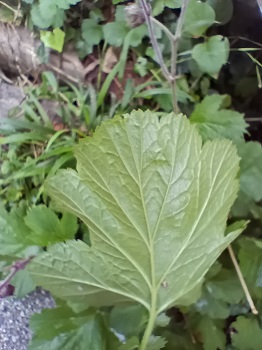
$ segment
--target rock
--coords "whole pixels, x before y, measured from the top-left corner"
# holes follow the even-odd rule
[[[32,337],[32,332],[29,327],[29,318],[35,313],[40,313],[43,309],[55,307],[55,303],[49,292],[43,290],[39,288],[27,296],[21,299],[15,297],[11,297],[0,299],[0,350],[28,350],[28,345]]]
[[[12,109],[20,104],[21,104],[25,97],[24,93],[23,92],[19,87],[0,81],[0,118],[4,118],[8,117],[8,112]]]

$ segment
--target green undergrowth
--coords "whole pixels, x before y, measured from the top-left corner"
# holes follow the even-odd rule
[[[262,342],[261,316],[262,308],[262,245],[261,240],[262,202],[262,145],[253,138],[254,127],[245,113],[255,101],[261,81],[259,56],[260,46],[253,42],[243,47],[237,46],[224,25],[233,19],[233,1],[225,0],[190,1],[185,17],[178,48],[176,90],[180,114],[173,114],[173,92],[161,71],[158,59],[150,44],[147,26],[143,23],[131,28],[126,18],[133,5],[120,1],[75,1],[25,0],[18,3],[14,0],[0,5],[0,13],[5,22],[25,23],[40,38],[42,45],[38,53],[43,58],[50,49],[62,53],[70,43],[83,63],[88,54],[100,61],[95,84],[61,84],[51,71],[42,73],[41,83],[27,87],[25,100],[7,119],[0,119],[1,147],[0,265],[2,279],[7,278],[10,267],[17,261],[29,263],[25,269],[20,269],[10,281],[18,298],[40,286],[50,290],[58,306],[33,316],[29,322],[34,334],[29,350],[112,350],[225,350],[260,350]],[[151,2],[153,16],[161,23],[155,22],[155,35],[166,65],[170,69],[172,52],[168,32],[175,33],[182,0],[167,1],[155,0]],[[252,312],[227,248],[230,244],[258,314]],[[103,65],[111,49],[117,52],[117,62],[105,73]],[[131,65],[132,76],[124,75]]]

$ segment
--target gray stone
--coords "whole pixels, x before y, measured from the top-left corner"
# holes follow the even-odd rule
[[[0,80],[0,118],[4,118],[8,117],[8,114],[10,110],[16,107],[21,104],[25,97],[25,95],[23,91],[18,87],[14,85],[8,84],[3,81]]]
[[[29,318],[35,313],[40,313],[43,309],[55,307],[55,302],[49,293],[40,288],[21,299],[15,297],[11,297],[0,299],[0,350],[28,350],[28,345],[32,337],[32,332],[29,327]]]

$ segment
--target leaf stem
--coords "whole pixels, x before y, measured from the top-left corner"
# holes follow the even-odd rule
[[[157,293],[153,291],[151,303],[151,307],[149,313],[149,317],[147,326],[140,345],[139,348],[139,350],[146,350],[149,339],[152,334],[154,327],[157,314],[156,312],[157,298]]]
[[[239,280],[244,292],[249,305],[251,310],[254,315],[258,315],[258,311],[255,306],[249,291],[247,286],[240,268],[233,250],[231,245],[229,245],[228,248],[229,254],[234,266],[238,276]]]

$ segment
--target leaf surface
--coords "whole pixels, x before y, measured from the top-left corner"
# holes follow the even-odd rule
[[[44,205],[39,205],[29,209],[26,216],[25,215],[24,221],[28,228],[28,233],[27,237],[31,240],[32,244],[43,246],[47,246],[55,243],[64,241],[69,239],[73,239],[76,232],[78,228],[77,221],[76,217],[67,213],[64,214],[60,221],[54,211]]]
[[[182,5],[182,0],[153,0],[153,14],[154,16],[158,15],[163,11],[165,7],[173,8],[180,8]]]
[[[202,317],[199,322],[197,329],[201,334],[203,339],[203,349],[206,350],[210,350],[225,349],[226,340],[226,336],[224,331],[223,329],[224,325],[223,322],[217,321],[215,321],[207,317]]]
[[[243,115],[238,112],[222,108],[227,96],[225,95],[212,94],[214,95],[206,96],[201,103],[197,104],[193,112],[190,117],[190,121],[196,124],[203,139],[205,140],[217,138],[228,138],[234,141],[238,141],[243,139],[243,134],[245,133],[247,125],[245,122]]]
[[[36,282],[50,290],[56,295],[72,301],[85,301],[90,305],[109,305],[128,301],[137,301],[149,310],[154,306],[156,315],[174,304],[189,304],[198,297],[203,277],[211,265],[230,242],[241,232],[242,227],[225,236],[226,223],[229,210],[236,197],[238,186],[236,178],[239,160],[235,148],[229,140],[206,142],[202,147],[202,141],[195,127],[190,124],[186,117],[170,114],[161,118],[149,112],[135,111],[130,115],[126,115],[106,122],[99,127],[93,137],[80,142],[75,151],[77,159],[77,172],[70,170],[61,171],[47,182],[46,189],[60,209],[68,211],[78,216],[90,228],[91,248],[81,241],[71,241],[53,246],[45,253],[36,258],[29,268]]]
[[[203,43],[195,45],[192,51],[192,57],[197,63],[199,67],[203,73],[207,73],[211,76],[216,76],[219,72],[223,65],[227,63],[230,48],[228,39],[220,35],[216,35],[210,37]]]
[[[189,4],[186,11],[185,19],[183,29],[184,27],[184,32],[191,34],[193,36],[198,37],[204,34],[208,27],[212,25],[215,21],[215,12],[212,7],[207,4],[200,1],[194,0],[190,0]]]
[[[24,222],[23,218],[24,214],[24,210],[21,208],[13,208],[10,213],[7,212],[2,204],[0,204],[0,255],[15,255],[20,256],[24,250],[29,246],[28,242],[26,238],[28,231],[28,229]]]
[[[84,350],[88,349],[97,350],[107,350],[112,337],[117,341],[113,341],[116,345],[118,342],[115,336],[111,332],[106,330],[104,322],[101,315],[91,310],[79,314],[75,313],[66,305],[61,305],[54,309],[47,309],[38,314],[33,315],[30,320],[30,328],[32,329],[34,336],[29,346],[29,350],[79,350]],[[56,327],[49,327],[52,323]]]
[[[262,199],[262,185],[261,187],[262,179],[262,149],[261,145],[257,142],[249,142],[245,143],[241,143],[238,148],[238,153],[241,158],[240,165],[241,172],[240,173],[240,186],[241,190],[247,197],[252,199],[257,202]]]
[[[245,316],[242,316],[238,317],[236,322],[232,323],[232,327],[238,332],[231,335],[232,343],[238,350],[256,350],[261,348],[262,340],[262,329],[260,328],[258,323],[256,319],[250,319],[243,317]]]

